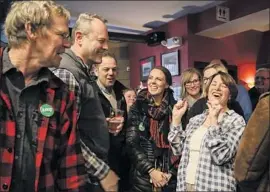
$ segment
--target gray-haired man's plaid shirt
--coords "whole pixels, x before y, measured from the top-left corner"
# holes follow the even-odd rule
[[[210,126],[206,134],[204,135],[200,150],[200,155],[197,167],[195,179],[195,187],[196,191],[236,191],[236,181],[234,177],[234,160],[239,143],[241,137],[245,127],[245,121],[242,116],[239,115],[232,110],[229,110],[224,114],[223,119],[219,122],[217,126]],[[182,155],[178,170],[177,183],[177,187],[176,191],[186,191],[186,170],[189,160],[190,139],[195,130],[201,127],[207,116],[208,112],[207,110],[202,114],[198,115],[190,119],[189,123],[185,131],[182,130],[181,126],[176,126],[178,127],[171,126],[168,138],[175,155]]]
[[[96,177],[100,180],[102,180],[108,173],[110,169],[108,165],[103,161],[96,156],[81,140],[81,147],[83,156],[85,160],[85,166],[89,175]],[[80,97],[81,93],[79,84],[72,73],[65,69],[51,69],[54,74],[58,77],[65,83],[68,85],[70,90],[75,91],[76,95],[77,105],[78,103],[78,109],[81,109],[80,102]],[[79,118],[79,113],[78,116]]]

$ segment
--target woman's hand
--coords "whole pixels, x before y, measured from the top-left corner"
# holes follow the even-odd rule
[[[186,100],[180,100],[174,105],[172,113],[172,125],[174,126],[178,126],[180,124],[182,117],[186,111],[188,107],[188,104]]]
[[[217,124],[218,118],[218,117],[220,113],[223,108],[220,104],[218,100],[209,100],[208,99],[207,104],[209,110],[208,119],[209,120],[211,125],[216,124]]]
[[[163,178],[168,182],[166,184],[169,182],[172,176],[172,174],[170,173],[163,173]]]
[[[152,182],[155,187],[162,187],[166,184],[167,184],[168,181],[166,176],[164,176],[164,173],[155,169],[152,172],[151,170],[150,177]]]

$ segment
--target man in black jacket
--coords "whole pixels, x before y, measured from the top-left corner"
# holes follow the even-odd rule
[[[109,126],[110,138],[109,163],[112,170],[115,171],[120,178],[120,182],[119,191],[127,191],[129,186],[128,184],[129,164],[127,157],[125,153],[125,139],[127,115],[126,102],[124,97],[123,92],[126,88],[123,84],[116,80],[118,73],[117,60],[115,56],[107,51],[104,51],[102,59],[102,63],[94,66],[94,71],[97,76],[96,85],[99,97],[103,110],[105,116]],[[112,117],[117,113],[120,109],[123,113],[123,117],[115,117],[120,121],[114,124],[113,123],[116,119]]]
[[[118,177],[110,168],[107,164],[108,162],[108,153],[110,144],[107,123],[100,104],[97,93],[94,88],[95,84],[89,72],[92,64],[102,62],[102,53],[108,49],[108,32],[105,24],[105,20],[98,16],[86,13],[81,13],[72,30],[72,46],[63,54],[59,69],[55,69],[54,73],[64,81],[69,87],[77,90],[77,102],[80,107],[80,112],[78,122],[78,128],[80,133],[82,150],[86,163],[85,165],[89,174],[91,182],[87,187],[86,191],[96,192],[103,191],[99,185],[106,191],[118,191]]]

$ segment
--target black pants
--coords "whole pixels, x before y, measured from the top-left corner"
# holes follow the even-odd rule
[[[88,183],[85,185],[85,191],[88,192],[104,192],[103,188],[99,185]]]
[[[85,186],[85,191],[88,192],[104,192],[104,191],[101,185],[100,184],[96,185],[96,184],[87,183]],[[119,184],[119,192],[125,192],[129,191],[128,188],[129,188],[129,184],[124,183],[124,182],[119,181],[118,186]]]

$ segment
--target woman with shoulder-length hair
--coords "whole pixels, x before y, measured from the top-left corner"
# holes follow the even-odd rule
[[[211,78],[207,87],[206,88],[206,94],[208,110],[190,119],[185,131],[182,130],[181,119],[187,108],[187,101],[180,101],[174,106],[171,126],[168,138],[175,155],[182,155],[178,170],[177,183],[177,187],[176,191],[236,191],[236,181],[234,177],[234,159],[239,143],[241,137],[245,127],[245,121],[243,117],[228,108],[228,102],[235,99],[237,95],[237,91],[236,84],[232,77],[228,74],[223,72],[218,72]]]
[[[176,102],[173,96],[173,91],[169,88],[172,83],[172,78],[170,72],[165,67],[158,66],[151,70],[147,82],[147,88],[140,91],[134,104],[130,107],[126,143],[129,155],[132,162],[131,177],[130,183],[131,183],[131,192],[143,192],[162,191],[171,192],[175,191],[176,183],[176,173],[177,167],[175,165],[177,161],[177,157],[173,156],[167,137],[168,136],[173,106]]]
[[[189,110],[197,100],[201,98],[202,94],[202,77],[200,73],[197,69],[193,68],[188,68],[190,69],[186,69],[181,75],[181,90],[180,97],[182,100],[186,100],[188,105],[188,108],[182,119],[182,124],[184,130],[185,128],[187,123],[188,123],[186,118]]]

